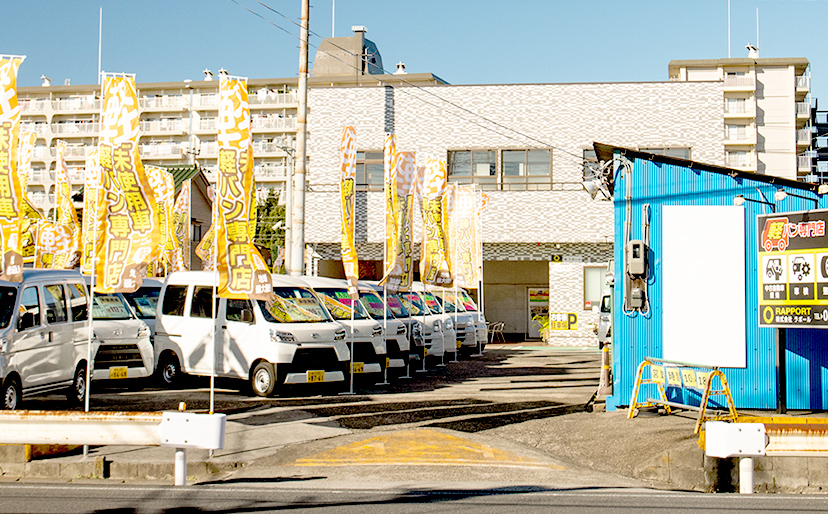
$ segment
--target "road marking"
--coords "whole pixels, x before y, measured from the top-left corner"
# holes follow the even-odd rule
[[[386,434],[330,449],[308,457],[298,459],[292,464],[298,466],[348,466],[371,465],[478,466],[501,467],[522,467],[552,469],[566,469],[559,466],[549,464],[459,437],[428,429],[417,429]]]

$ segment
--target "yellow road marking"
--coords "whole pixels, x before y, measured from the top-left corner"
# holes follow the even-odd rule
[[[559,466],[548,464],[463,438],[427,429],[418,429],[391,433],[370,438],[321,452],[308,457],[298,459],[292,464],[299,466],[411,465],[522,467],[553,469],[565,469]]]

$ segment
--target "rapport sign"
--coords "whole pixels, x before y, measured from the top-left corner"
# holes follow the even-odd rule
[[[828,210],[804,211],[761,215],[757,217],[759,290],[759,324],[763,326],[828,328],[828,236],[825,231],[828,220]]]

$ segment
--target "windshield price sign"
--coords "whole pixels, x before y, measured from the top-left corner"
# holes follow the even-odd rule
[[[815,328],[828,328],[828,236],[825,231],[828,220],[828,210],[819,210],[761,215],[757,217],[759,292],[759,324],[763,326]]]

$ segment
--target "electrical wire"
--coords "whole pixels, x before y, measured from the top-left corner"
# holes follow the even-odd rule
[[[550,149],[558,151],[574,158],[580,163],[592,168],[594,164],[580,156],[567,150],[548,143],[508,126],[485,117],[418,85],[408,81],[397,75],[399,81],[423,93],[434,97],[448,105],[472,116],[484,120],[494,126],[516,134],[527,140],[540,144],[534,148]],[[413,95],[404,88],[400,88],[394,84],[378,75],[373,74],[371,78],[407,94],[426,104],[439,109],[440,106]],[[301,39],[279,25],[241,4],[236,0],[229,0],[235,4],[296,39]],[[386,70],[373,63],[369,63],[363,55],[357,55],[343,48],[328,40],[333,47],[349,55],[358,59],[364,64],[368,64],[380,69],[384,74],[393,75]],[[464,117],[457,113],[448,112],[464,121],[465,121],[514,141],[520,140]],[[257,0],[260,5],[299,27],[302,25],[262,2]],[[331,54],[327,54],[332,58],[361,73],[362,69]],[[325,38],[312,31],[308,28],[308,33],[316,37]],[[309,46],[318,49],[318,45],[308,42]]]

